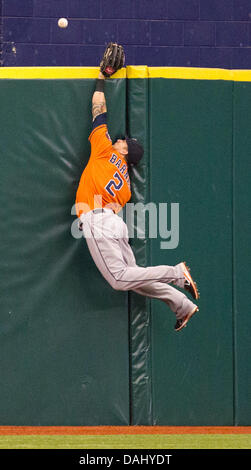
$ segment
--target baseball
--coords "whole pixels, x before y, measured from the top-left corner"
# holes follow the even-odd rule
[[[68,20],[65,18],[60,18],[58,21],[58,26],[61,28],[66,28],[68,25]]]

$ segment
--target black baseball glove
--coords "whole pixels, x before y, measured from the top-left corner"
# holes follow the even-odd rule
[[[115,73],[115,72],[123,67],[125,63],[125,56],[124,51],[122,46],[115,43],[110,42],[107,46],[100,64],[100,70],[105,77],[109,77]]]

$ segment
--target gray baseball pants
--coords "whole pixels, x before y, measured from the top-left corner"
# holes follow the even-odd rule
[[[126,291],[131,290],[139,294],[149,297],[159,299],[166,303],[175,314],[177,319],[181,319],[193,310],[196,305],[186,297],[187,296],[174,287],[168,285],[171,283],[182,288],[184,287],[184,276],[181,267],[181,263],[175,266],[161,265],[157,266],[141,267],[137,265],[134,255],[128,240],[128,231],[127,226],[123,220],[110,209],[103,209],[103,211],[94,212],[92,211],[81,215],[82,229],[91,255],[97,267],[103,276],[114,289]]]

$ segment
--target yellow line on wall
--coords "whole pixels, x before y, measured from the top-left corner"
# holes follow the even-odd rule
[[[127,78],[148,78],[149,76],[149,67],[143,65],[141,66],[128,66],[126,67],[127,73]]]
[[[130,79],[139,78],[159,78],[205,80],[214,80],[243,81],[247,82],[251,81],[251,70],[234,70],[210,68],[175,67],[150,67],[144,65],[140,66],[128,66],[118,71],[112,78],[126,78]],[[98,77],[99,67],[0,67],[0,79],[89,79],[94,79]]]
[[[160,77],[167,78],[188,79],[211,80],[233,80],[233,71],[231,70],[211,68],[200,68],[178,67],[149,67],[149,78],[155,78]]]
[[[217,80],[240,81],[251,81],[251,70],[231,70],[225,69],[209,68],[169,67],[148,67],[148,74],[149,78],[159,77],[168,78],[187,79],[210,80]]]
[[[247,82],[251,81],[251,70],[234,70],[233,72],[234,76],[234,80],[240,82],[238,81],[243,81]]]
[[[0,79],[80,79],[91,78],[89,79],[97,78],[99,73],[99,67],[2,67],[0,70]],[[123,68],[113,75],[113,78],[126,78],[126,70],[127,69]]]
[[[162,78],[204,80],[218,80],[241,81],[251,81],[251,70],[233,70],[214,68],[171,67],[158,67],[136,66],[127,66],[127,78]]]

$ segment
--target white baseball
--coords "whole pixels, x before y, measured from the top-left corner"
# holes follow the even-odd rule
[[[68,20],[65,18],[60,18],[58,21],[58,26],[61,28],[66,28],[68,25]]]

